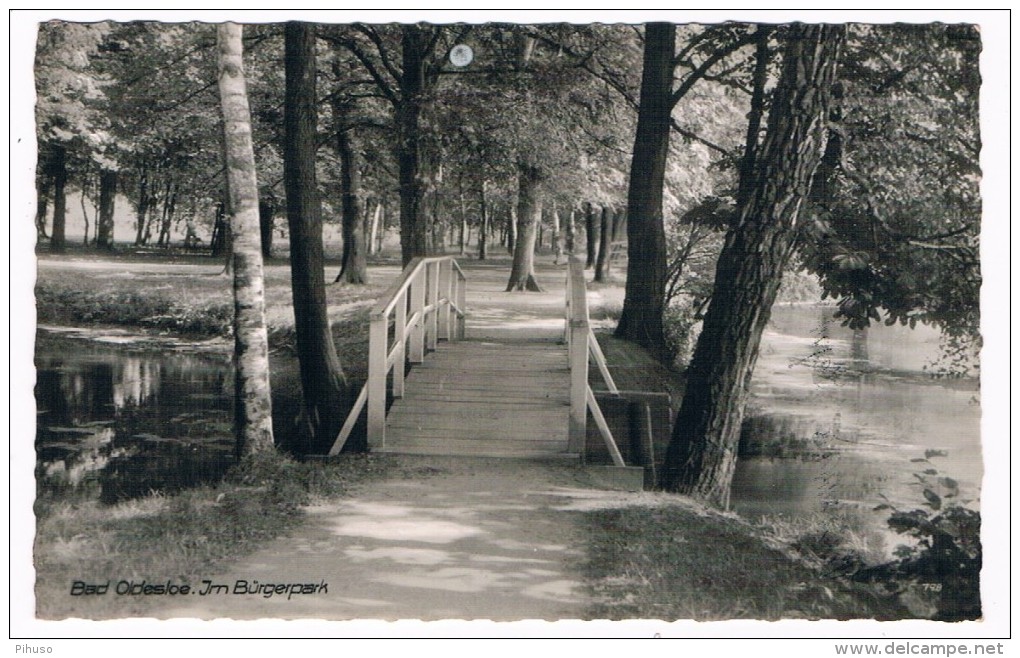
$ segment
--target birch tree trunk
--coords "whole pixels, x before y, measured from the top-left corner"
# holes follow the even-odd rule
[[[380,201],[375,198],[369,198],[366,207],[372,209],[366,212],[371,217],[367,243],[369,255],[375,255],[379,250],[378,240],[379,230],[379,223],[382,206]]]
[[[235,447],[239,458],[274,448],[267,331],[265,323],[263,267],[259,224],[258,193],[249,108],[242,59],[242,28],[238,24],[226,23],[218,26],[217,35],[220,100],[224,123],[224,149],[230,212],[233,231],[233,258],[235,397]]]

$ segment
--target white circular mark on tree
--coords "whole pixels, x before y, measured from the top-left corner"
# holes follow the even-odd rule
[[[450,52],[449,59],[454,66],[461,67],[467,66],[473,60],[473,51],[467,44],[457,44]]]

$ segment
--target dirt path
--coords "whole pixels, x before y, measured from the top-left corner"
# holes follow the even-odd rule
[[[437,619],[547,620],[583,618],[590,602],[582,579],[587,530],[581,509],[636,501],[651,496],[593,490],[576,464],[501,459],[393,456],[392,476],[369,483],[351,499],[309,508],[307,521],[292,536],[279,539],[209,580],[231,590],[187,597],[187,605],[178,605],[157,615],[162,618],[180,617],[250,619],[260,618],[379,619]],[[254,582],[328,584],[312,593],[291,595],[233,594],[238,581],[247,581],[246,589],[255,589]]]

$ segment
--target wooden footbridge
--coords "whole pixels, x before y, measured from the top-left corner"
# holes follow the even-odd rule
[[[520,331],[487,331],[471,327],[467,277],[455,259],[448,256],[413,260],[371,312],[368,380],[329,454],[339,454],[361,414],[366,412],[368,446],[374,452],[512,457],[564,457],[584,460],[587,416],[594,418],[615,466],[625,465],[589,383],[589,362],[596,362],[611,393],[618,392],[590,326],[583,267],[577,260],[568,264],[563,302],[538,310],[536,326]],[[472,295],[485,297],[490,310],[500,291],[475,288]],[[512,313],[494,324],[511,324]],[[520,301],[523,293],[505,293]]]

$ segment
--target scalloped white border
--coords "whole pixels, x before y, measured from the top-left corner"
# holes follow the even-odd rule
[[[982,358],[983,445],[986,475],[983,491],[985,577],[982,585],[985,620],[954,625],[920,621],[892,622],[762,622],[740,621],[706,623],[641,620],[613,622],[340,622],[266,620],[257,622],[175,620],[162,622],[145,620],[44,622],[34,619],[32,552],[34,525],[31,504],[34,495],[32,443],[11,444],[12,479],[10,493],[11,636],[53,638],[144,638],[148,637],[221,638],[384,638],[417,637],[446,638],[537,637],[593,638],[654,636],[715,639],[643,646],[642,650],[668,655],[735,650],[762,656],[834,655],[833,641],[806,638],[881,637],[883,646],[892,638],[979,638],[1010,636],[1010,450],[1009,397],[1010,291],[1010,145],[1010,15],[999,10],[749,10],[745,9],[691,10],[427,10],[147,10],[124,8],[97,10],[11,10],[10,15],[10,269],[8,273],[10,349],[8,354],[11,439],[33,435],[34,256],[33,199],[35,159],[33,57],[36,22],[56,18],[79,21],[134,20],[271,22],[294,19],[339,22],[358,20],[368,22],[416,21],[447,22],[642,22],[653,20],[708,23],[729,20],[777,22],[964,22],[980,24],[983,39],[981,110],[984,219],[982,229],[982,313],[985,348]],[[247,643],[235,647],[214,641],[210,646],[123,640],[110,641],[10,640],[9,649],[13,656],[15,644],[48,645],[67,656],[67,649],[115,655],[176,655],[183,651],[255,649]],[[473,642],[426,645],[447,655],[479,651]],[[355,651],[374,647],[322,646],[317,642],[297,644],[302,650]],[[514,651],[524,647],[503,644],[482,649]],[[615,652],[622,648],[603,644],[590,648]],[[750,641],[735,638],[782,638],[786,641]],[[582,647],[559,646],[558,651],[572,651]]]

